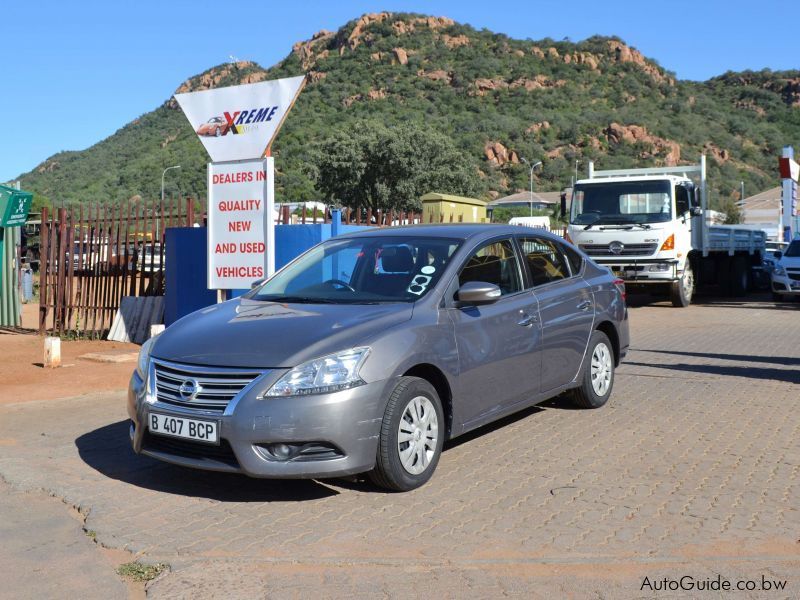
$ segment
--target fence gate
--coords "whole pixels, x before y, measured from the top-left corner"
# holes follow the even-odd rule
[[[116,204],[77,205],[48,212],[43,208],[40,235],[40,289],[39,332],[57,335],[73,334],[78,336],[101,337],[106,335],[123,296],[159,296],[164,294],[164,240],[166,227],[192,226],[195,220],[193,199],[187,198],[162,202],[127,202]]]

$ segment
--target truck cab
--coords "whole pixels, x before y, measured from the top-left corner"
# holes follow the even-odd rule
[[[690,304],[698,279],[719,284],[727,290],[746,291],[749,281],[749,265],[759,260],[764,245],[764,233],[728,226],[709,226],[705,221],[705,156],[698,165],[607,171],[595,171],[592,162],[589,168],[589,178],[577,181],[573,189],[567,237],[597,262],[607,267],[625,281],[627,287],[633,291],[642,290],[669,296],[674,306],[684,307]]]

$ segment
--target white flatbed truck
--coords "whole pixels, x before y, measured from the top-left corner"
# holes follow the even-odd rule
[[[707,221],[707,188],[705,155],[697,165],[616,170],[596,170],[590,161],[588,178],[577,181],[573,189],[567,237],[597,262],[607,267],[624,280],[630,291],[646,291],[667,296],[675,307],[688,307],[698,284],[717,284],[725,295],[742,296],[749,290],[752,266],[760,266],[765,249],[766,232],[730,225],[710,225]]]

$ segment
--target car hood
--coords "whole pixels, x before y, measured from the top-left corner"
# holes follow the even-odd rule
[[[785,268],[796,268],[800,267],[800,257],[790,257],[784,256],[779,259],[776,264],[781,266]]]
[[[289,368],[311,359],[368,343],[374,336],[390,327],[409,320],[413,312],[413,304],[407,303],[368,305],[284,304],[243,299],[236,299],[197,311],[174,323],[158,337],[153,346],[151,356],[165,360],[198,365],[255,368]]]

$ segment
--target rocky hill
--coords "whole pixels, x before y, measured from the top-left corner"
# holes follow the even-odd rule
[[[593,37],[581,42],[515,40],[504,35],[459,24],[447,18],[385,12],[365,15],[334,32],[320,31],[309,40],[296,43],[285,59],[268,70],[252,62],[225,63],[187,80],[176,91],[198,90],[306,73],[308,82],[275,144],[279,202],[318,199],[314,181],[316,149],[320,143],[359,122],[374,120],[391,126],[414,120],[447,134],[471,159],[486,199],[528,187],[528,171],[519,158],[544,161],[536,176],[538,189],[558,189],[569,184],[577,162],[582,172],[590,159],[603,168],[680,164],[696,161],[702,151],[709,156],[713,198],[736,197],[741,179],[752,192],[775,185],[777,157],[783,145],[800,141],[800,71],[727,73],[706,82],[682,81],[617,38]],[[158,196],[162,168],[178,163],[184,167],[174,176],[183,195],[204,197],[206,154],[174,100],[168,99],[163,105],[128,124],[108,138],[84,151],[58,153],[21,178],[23,187],[55,201],[107,200]]]

